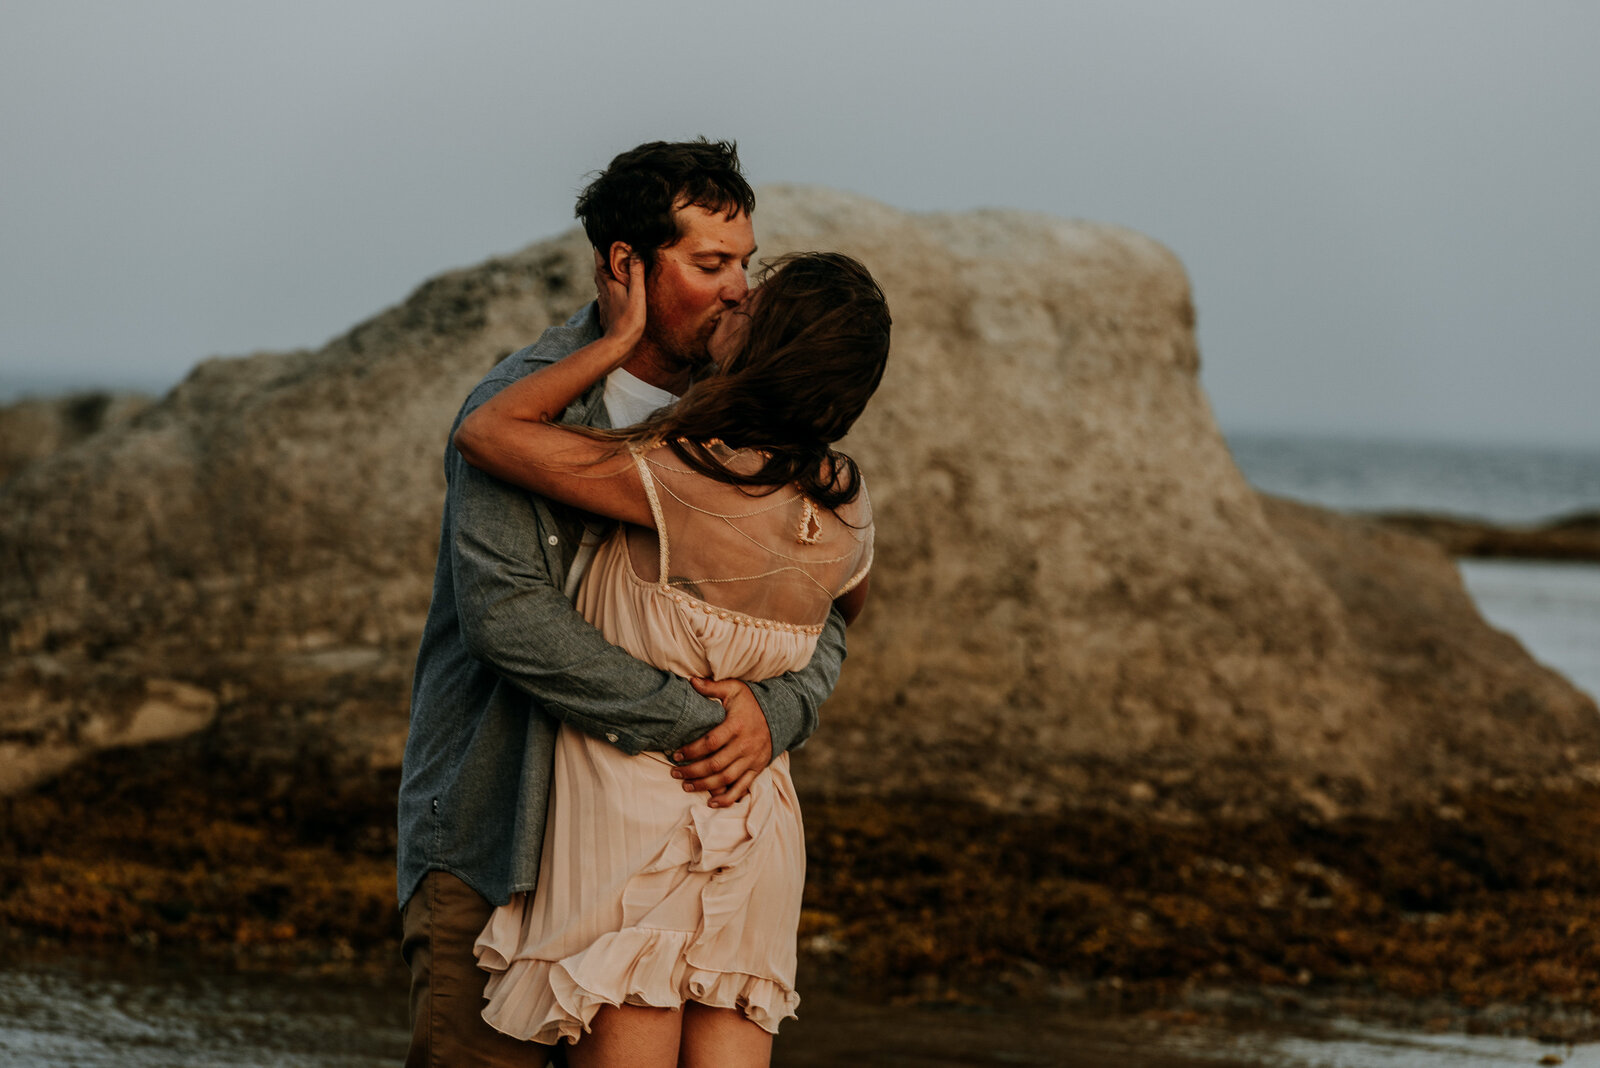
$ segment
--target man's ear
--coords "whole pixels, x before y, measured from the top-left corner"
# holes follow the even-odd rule
[[[630,262],[634,255],[632,248],[624,242],[618,241],[611,245],[608,257],[608,265],[612,277],[625,285],[629,277]]]

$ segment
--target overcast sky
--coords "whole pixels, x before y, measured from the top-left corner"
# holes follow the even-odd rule
[[[425,278],[567,229],[582,176],[643,139],[735,137],[752,181],[825,183],[912,210],[1016,207],[1127,225],[1159,239],[1183,259],[1195,288],[1205,383],[1223,428],[1600,446],[1600,5],[1586,0],[1317,2],[812,0],[803,3],[331,0],[261,4],[7,0],[0,24],[0,398],[94,384],[164,390],[205,356],[317,345],[403,297]]]

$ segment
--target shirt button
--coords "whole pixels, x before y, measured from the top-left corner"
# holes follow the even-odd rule
[[[552,546],[557,545],[559,540],[557,535],[552,534],[548,536],[548,544]]]
[[[608,732],[605,736],[606,740],[611,743],[616,743],[618,740],[618,735],[613,732]]]

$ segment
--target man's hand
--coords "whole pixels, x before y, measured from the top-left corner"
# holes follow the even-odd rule
[[[773,758],[771,737],[765,716],[750,689],[742,681],[690,679],[698,693],[723,703],[726,713],[723,722],[700,738],[670,755],[677,766],[670,774],[682,780],[686,791],[705,791],[711,795],[711,807],[728,807],[743,798],[758,774],[767,767]]]

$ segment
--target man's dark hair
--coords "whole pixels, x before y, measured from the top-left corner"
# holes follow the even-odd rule
[[[697,206],[731,219],[740,213],[753,214],[755,195],[742,175],[734,141],[710,141],[703,137],[691,142],[649,142],[619,155],[579,194],[575,215],[581,220],[591,245],[605,255],[617,240],[628,244],[642,259],[647,271],[653,270],[657,251],[681,239],[674,212],[680,207]]]

